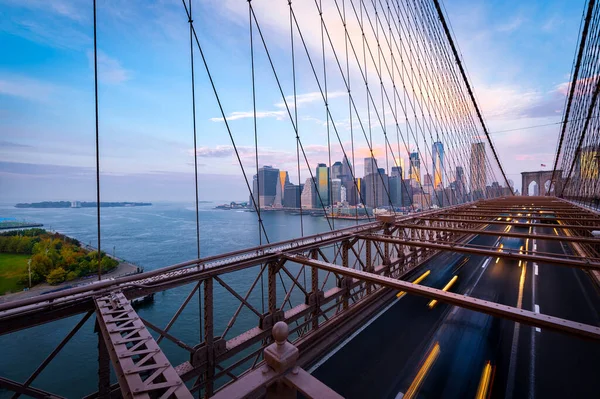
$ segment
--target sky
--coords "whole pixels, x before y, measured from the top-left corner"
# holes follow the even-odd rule
[[[0,0],[0,203],[49,200],[93,200],[95,196],[95,150],[93,20],[91,0]],[[191,94],[189,25],[183,4],[175,0],[144,1],[98,0],[97,21],[101,198],[108,201],[189,201],[194,199],[194,157]],[[447,1],[443,3],[471,83],[505,171],[520,191],[520,172],[552,167],[571,68],[577,43],[584,1]],[[195,76],[197,143],[200,200],[247,200],[248,192],[239,162],[250,181],[256,169],[247,2],[238,0],[193,1],[194,25],[222,107],[228,121],[229,132],[199,53],[195,48]],[[254,9],[281,87],[280,91],[255,24],[253,39],[259,163],[288,170],[293,183],[309,178],[308,166],[301,155],[299,180],[295,125],[311,169],[319,162],[329,163],[328,135],[323,100],[298,33],[294,34],[296,59],[293,72],[290,51],[289,9],[286,1],[253,0]],[[385,126],[393,125],[391,107],[368,110],[368,101],[356,92],[356,114],[349,118],[347,88],[339,73],[334,51],[322,53],[318,10],[312,1],[292,3],[307,47],[320,76],[326,63],[328,105],[340,137],[339,142],[330,123],[331,162],[342,159],[342,145],[348,152],[352,144],[349,125],[353,122],[357,176],[362,176],[362,158],[369,154],[368,142],[356,128],[361,122],[373,137],[373,147],[380,163],[389,168],[381,126],[373,112],[388,116]],[[343,49],[344,33],[334,0],[326,0],[322,10],[335,47]],[[360,91],[360,68],[350,64],[350,86]],[[408,151],[420,143],[410,140],[392,157],[408,159]],[[357,23],[349,27],[353,40],[361,41]],[[371,67],[369,81],[375,93],[378,81]],[[229,130],[236,144],[240,161],[234,153]],[[297,95],[294,102],[294,71]]]

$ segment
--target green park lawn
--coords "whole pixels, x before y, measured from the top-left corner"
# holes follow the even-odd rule
[[[31,255],[19,254],[14,254],[0,253],[0,296],[8,292],[15,292],[20,291],[24,288],[18,284],[20,276],[26,272],[27,268],[27,261]]]

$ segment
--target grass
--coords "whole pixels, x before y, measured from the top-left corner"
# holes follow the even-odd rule
[[[27,261],[31,255],[19,254],[14,254],[0,253],[0,296],[8,292],[15,292],[20,291],[24,288],[18,283],[20,277],[27,271]]]

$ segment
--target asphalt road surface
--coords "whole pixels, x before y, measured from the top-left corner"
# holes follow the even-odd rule
[[[493,398],[544,398],[555,397],[600,398],[600,344],[563,334],[539,329],[440,303],[430,308],[428,299],[409,295],[396,299],[377,316],[345,340],[311,368],[312,374],[343,396],[349,398],[399,398],[411,390],[415,398],[475,398],[486,367],[489,375],[487,386]],[[515,260],[443,252],[417,269],[407,278],[410,282],[430,271],[420,284],[441,289],[457,276],[449,291],[593,325],[600,325],[600,293],[584,271],[550,264],[520,262]],[[561,242],[487,236],[475,236],[471,244],[563,254],[570,253],[570,248]],[[539,234],[558,234],[551,225],[535,224],[512,228],[519,232],[534,231]],[[487,228],[493,231],[503,230],[502,226],[494,225]]]

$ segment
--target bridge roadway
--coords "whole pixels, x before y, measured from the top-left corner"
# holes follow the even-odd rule
[[[427,298],[405,295],[394,301],[361,329],[353,334],[312,367],[313,375],[347,398],[379,397],[384,398],[401,397],[414,382],[436,343],[440,350],[420,386],[418,397],[430,398],[447,397],[473,398],[476,394],[484,366],[489,361],[492,367],[491,397],[576,397],[580,398],[595,397],[600,390],[597,361],[600,356],[600,344],[566,335],[542,330],[441,303],[429,310]],[[471,255],[442,253],[415,270],[408,279],[412,281],[430,270],[421,284],[441,289],[454,275],[459,277],[449,291],[594,325],[600,325],[600,292],[583,270],[548,264],[528,264],[522,267],[517,260]],[[570,247],[560,242],[478,235],[470,241],[475,244],[517,249],[524,248],[559,254],[570,253]],[[551,226],[534,224],[537,233],[558,234]],[[503,226],[489,225],[488,230],[499,231]],[[521,232],[527,232],[528,228],[516,228]]]

